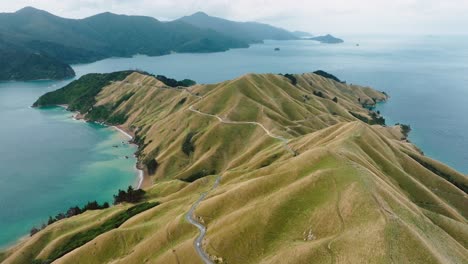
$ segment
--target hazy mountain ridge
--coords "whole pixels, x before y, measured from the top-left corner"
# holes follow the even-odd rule
[[[287,75],[251,74],[217,84],[172,88],[150,76],[133,72],[123,80],[117,80],[102,88],[96,96],[94,105],[86,111],[91,115],[97,108],[110,110],[96,121],[105,121],[117,116],[122,117],[122,127],[136,134],[141,165],[154,164],[153,185],[147,188],[147,200],[160,202],[159,206],[137,215],[119,227],[103,234],[59,259],[55,263],[99,263],[112,261],[122,263],[201,263],[192,244],[198,231],[183,218],[202,191],[210,190],[216,176],[220,174],[221,182],[200,205],[195,214],[208,230],[202,246],[214,260],[232,263],[296,263],[362,262],[381,263],[464,263],[467,259],[467,195],[459,186],[466,186],[468,180],[465,176],[442,164],[421,155],[415,146],[404,140],[400,127],[372,126],[360,121],[351,112],[371,119],[373,114],[362,106],[388,99],[385,94],[366,87],[345,84],[311,73]],[[2,256],[6,263],[21,263],[47,258],[54,249],[77,233],[98,225],[113,214],[124,211],[130,205],[119,205],[109,209],[90,212],[55,223]],[[446,180],[448,174],[452,182]]]
[[[306,34],[302,32],[296,33],[265,24],[254,22],[237,22],[210,16],[201,12],[172,21],[162,22],[152,17],[120,15],[107,12],[82,19],[73,19],[63,18],[32,7],[26,7],[14,13],[0,13],[0,37],[14,45],[0,45],[0,60],[7,62],[0,69],[0,80],[61,79],[75,76],[67,64],[87,63],[110,57],[127,57],[137,54],[144,54],[150,56],[157,56],[169,54],[173,52],[189,53],[217,52],[224,51],[234,48],[246,48],[252,43],[259,43],[266,39],[279,40],[294,40],[300,38],[294,34]],[[24,54],[28,54],[35,59],[26,60]]]
[[[13,13],[0,13],[0,35],[17,46],[35,53],[40,53],[42,58],[50,58],[63,63],[81,63],[90,62],[113,56],[127,57],[137,54],[145,54],[151,56],[165,55],[174,52],[214,52],[225,51],[231,48],[243,48],[248,47],[247,43],[218,33],[211,30],[201,29],[186,23],[178,22],[162,22],[150,17],[118,15],[110,13],[104,13],[83,19],[68,19],[55,16],[47,12],[29,7]],[[34,77],[44,72],[40,65],[47,64],[47,61],[41,61],[31,67],[37,67],[38,71],[23,79],[35,79]],[[53,79],[57,74],[52,72],[39,77]],[[4,46],[3,54],[12,54],[11,50]],[[8,79],[14,79],[17,73],[10,73]],[[11,60],[0,59],[11,65]],[[8,65],[4,67],[15,69],[15,67]]]
[[[176,21],[182,21],[204,29],[211,29],[227,36],[230,36],[248,43],[258,43],[264,40],[293,40],[297,38],[292,32],[266,24],[255,22],[237,22],[224,19],[207,15],[206,13],[198,12],[192,15],[183,17]]]

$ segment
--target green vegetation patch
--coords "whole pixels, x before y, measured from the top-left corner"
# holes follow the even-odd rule
[[[140,189],[135,190],[132,186],[129,186],[127,190],[128,191],[126,191],[119,189],[118,194],[114,196],[114,204],[117,204],[125,202],[133,203],[137,203],[141,201],[143,199],[146,192],[144,190]]]
[[[313,73],[323,77],[326,78],[333,80],[337,82],[344,83],[344,82],[340,80],[340,79],[333,75],[324,71],[320,70],[314,72]]]
[[[174,80],[176,79],[169,78],[163,75],[151,75],[168,86],[173,87],[177,87],[181,86],[184,87],[188,87],[196,84],[196,82],[192,80],[188,79],[185,79],[181,81]]]
[[[195,132],[189,132],[185,138],[183,143],[182,146],[182,151],[188,156],[195,151],[195,147],[192,141],[192,139],[195,134]]]
[[[47,93],[39,98],[32,106],[37,107],[51,105],[67,104],[71,111],[78,111],[83,114],[90,110],[96,102],[95,97],[102,89],[113,81],[119,81],[123,80],[134,71],[121,71],[112,73],[100,74],[94,73],[85,75],[74,81],[62,88],[52,92]]]
[[[288,73],[286,74],[280,74],[289,79],[294,86],[297,85],[297,81],[296,77],[292,74],[288,74]]]
[[[398,123],[395,125],[399,125],[401,127],[401,131],[405,138],[409,137],[408,136],[411,131],[411,129],[410,125],[402,124]]]
[[[371,119],[368,118],[357,113],[350,111],[348,112],[356,118],[368,124],[373,125],[377,124],[379,125],[383,125],[383,127],[386,123],[385,122],[385,118],[384,118],[378,114],[372,111],[371,112],[370,111]]]
[[[160,204],[156,202],[146,202],[134,206],[114,216],[107,220],[100,226],[91,228],[85,231],[75,234],[70,237],[65,241],[57,246],[52,252],[47,260],[44,261],[40,260],[35,260],[35,263],[50,263],[70,252],[75,249],[87,243],[102,234],[108,232],[121,226],[125,222],[132,217],[156,206]]]

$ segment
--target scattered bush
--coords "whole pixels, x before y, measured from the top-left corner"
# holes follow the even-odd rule
[[[338,98],[336,97],[335,96],[332,100],[333,102],[338,103]]]
[[[313,91],[313,95],[323,98],[325,98],[324,94],[320,91]]]

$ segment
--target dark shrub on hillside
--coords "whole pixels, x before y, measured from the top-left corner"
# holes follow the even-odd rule
[[[321,76],[325,78],[327,78],[333,80],[337,82],[344,83],[344,82],[339,79],[335,76],[331,74],[321,70],[317,70],[319,71],[316,71],[313,73]]]
[[[184,98],[180,100],[177,104],[178,106],[182,105],[186,102],[187,98]]]
[[[297,80],[295,76],[292,74],[284,74],[283,76],[289,79],[294,86],[297,84]]]
[[[71,207],[67,210],[66,217],[68,218],[82,213],[82,210],[77,206],[73,207]],[[51,220],[51,216],[49,219],[49,223]]]
[[[191,86],[196,84],[196,82],[192,80],[188,79],[185,79],[181,81],[174,80],[176,79],[169,78],[163,75],[156,75],[155,78],[162,82],[166,85],[172,87],[180,87],[178,86],[186,87]]]
[[[313,91],[313,94],[316,96],[323,98],[325,98],[322,92],[320,91]]]
[[[195,134],[194,132],[189,132],[185,138],[183,143],[182,146],[182,150],[188,157],[193,151],[194,153],[195,148],[194,143],[193,145],[192,139]]]
[[[147,168],[149,174],[151,175],[155,174],[156,171],[159,165],[156,159],[152,159],[148,160],[145,164],[145,165]]]
[[[39,232],[41,230],[35,227],[33,227],[30,231],[30,236],[32,236]]]
[[[372,125],[376,124],[381,125],[385,125],[385,119],[381,116],[375,112],[374,111],[370,111],[370,114],[372,119],[370,120],[370,124]]]
[[[118,204],[123,202],[136,203],[140,202],[143,198],[145,194],[145,191],[141,189],[134,190],[133,186],[129,186],[127,190],[128,191],[120,190],[119,190],[117,195],[114,195],[114,204]]]
[[[338,98],[336,97],[335,96],[332,100],[333,102],[338,103]]]
[[[395,124],[398,125],[401,127],[401,131],[405,138],[407,138],[411,130],[411,129],[410,125],[403,124],[397,123]]]
[[[350,111],[348,112],[356,118],[362,121],[371,125],[375,125],[376,124],[385,126],[385,119],[381,116],[372,111],[370,111],[371,120],[366,117],[354,112]]]

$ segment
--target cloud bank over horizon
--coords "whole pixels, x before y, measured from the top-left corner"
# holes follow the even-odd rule
[[[468,1],[462,0],[441,1],[437,0],[341,0],[316,1],[312,0],[291,0],[287,1],[267,0],[239,0],[235,1],[227,0],[18,0],[14,1],[6,0],[0,0],[0,12],[14,12],[26,6],[30,6],[47,11],[60,16],[70,18],[82,18],[106,11],[121,14],[151,16],[161,20],[171,20],[200,11],[204,12],[210,15],[238,21],[254,21],[266,23],[292,30],[299,30],[317,33],[354,34],[358,33],[401,34],[468,34],[466,27],[468,23]]]

